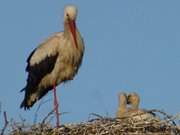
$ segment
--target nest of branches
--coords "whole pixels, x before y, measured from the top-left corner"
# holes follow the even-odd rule
[[[12,122],[8,125],[11,126],[11,130],[10,135],[63,135],[153,135],[180,135],[179,115],[175,116],[170,116],[163,112],[158,110],[151,110],[150,113],[152,113],[160,118],[161,119],[149,119],[137,121],[135,120],[131,117],[118,118],[114,118],[104,117],[96,114],[92,114],[90,115],[94,117],[87,122],[83,122],[74,124],[64,124],[57,128],[52,127],[50,123],[47,119],[52,113],[49,114],[41,123],[33,125],[26,125],[25,123],[21,122],[22,123]]]

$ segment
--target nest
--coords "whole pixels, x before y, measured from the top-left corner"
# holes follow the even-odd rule
[[[53,128],[49,122],[45,122],[30,126],[21,125],[15,124],[17,125],[13,127],[13,131],[9,134],[14,135],[65,135],[180,135],[180,127],[177,123],[177,117],[172,117],[161,112],[161,116],[163,114],[163,118],[159,119],[148,119],[139,121],[135,121],[132,117],[116,118],[103,117],[96,114],[93,114],[93,116],[97,116],[96,117],[86,122],[84,122],[73,124],[64,124],[57,128]],[[157,111],[155,112],[151,111],[154,115],[156,112],[156,117],[157,115]]]

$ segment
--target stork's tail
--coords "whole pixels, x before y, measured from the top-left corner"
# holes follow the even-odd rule
[[[27,109],[29,110],[32,105],[28,105],[27,103],[27,99],[24,99],[21,104],[20,107],[20,108],[24,108],[24,110],[28,110]]]
[[[42,98],[42,97],[48,93],[48,91],[52,89],[52,87],[50,87],[46,89],[42,90],[44,89],[40,90],[35,87],[27,86],[21,90],[24,91],[25,91],[25,95],[24,99],[21,104],[20,107],[20,108],[24,108],[24,110],[30,109],[36,102],[37,101]]]
[[[26,102],[25,98],[21,103],[20,108],[24,108],[24,110],[29,109],[26,103]]]
[[[24,108],[24,110],[30,109],[34,104],[36,101],[36,99],[33,99],[33,100],[29,97],[25,97],[20,106],[20,108]]]
[[[30,106],[31,108],[34,104],[39,98],[39,97],[38,93],[34,92],[33,94],[32,91],[33,90],[31,90],[26,87],[22,89],[21,92],[24,91],[25,91],[25,94],[24,99],[21,104],[20,107],[20,108],[24,108],[24,110],[30,109]]]

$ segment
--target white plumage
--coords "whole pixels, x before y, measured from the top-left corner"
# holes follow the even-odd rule
[[[84,45],[83,40],[80,34],[80,33],[76,27],[76,23],[75,22],[77,15],[77,8],[74,6],[70,5],[65,8],[64,15],[64,30],[65,31],[56,33],[50,37],[45,41],[42,43],[32,52],[27,60],[27,65],[26,70],[28,73],[27,84],[23,90],[25,90],[25,97],[21,105],[21,108],[27,109],[31,107],[34,103],[46,94],[49,90],[53,89],[53,87],[65,81],[72,80],[75,75],[78,71],[79,67],[81,64],[84,51]]]

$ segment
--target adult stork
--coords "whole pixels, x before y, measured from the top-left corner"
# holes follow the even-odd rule
[[[82,61],[84,50],[84,45],[83,40],[76,26],[77,8],[73,5],[69,5],[65,7],[64,14],[64,31],[56,33],[50,37],[36,48],[32,52],[29,56],[27,60],[27,64],[26,71],[28,72],[27,83],[25,87],[20,91],[25,91],[25,95],[23,100],[20,106],[21,108],[28,109],[33,106],[35,102],[39,100],[51,90],[53,89],[54,93],[54,107],[56,114],[57,122],[57,126],[59,126],[59,122],[58,103],[56,95],[56,86],[68,80],[72,80],[78,71]]]

